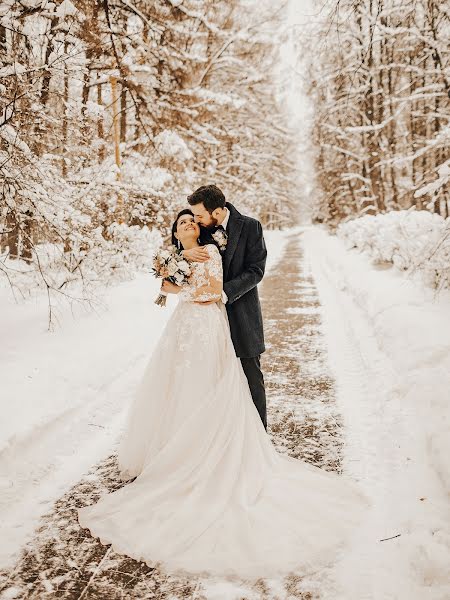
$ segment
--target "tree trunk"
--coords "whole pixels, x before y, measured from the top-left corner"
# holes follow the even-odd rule
[[[62,175],[65,179],[67,176],[67,164],[64,155],[66,151],[68,134],[68,124],[67,109],[66,105],[68,101],[69,97],[69,77],[68,72],[67,65],[68,64],[64,63],[64,92],[63,96],[64,100],[63,112],[62,121],[62,138],[63,142],[62,155],[63,153],[62,162]],[[65,41],[64,47],[64,51],[67,56],[68,45]]]
[[[21,242],[22,240],[21,249],[21,258],[27,262],[31,262],[32,258],[33,242],[33,213],[29,210],[25,212],[23,218],[23,222],[21,230]]]
[[[368,156],[368,169],[372,192],[372,201],[377,212],[385,209],[384,199],[382,194],[381,175],[379,164],[380,156],[380,150],[378,142],[378,134],[374,131],[369,134],[367,150]],[[369,74],[369,84],[364,106],[364,110],[367,122],[374,126],[379,123],[382,109],[378,100],[379,94],[376,84],[376,78],[374,75],[374,49],[372,35],[375,25],[371,25],[371,33],[370,33],[367,63]],[[373,5],[375,0],[370,0],[370,16],[373,17]]]
[[[7,244],[9,248],[9,257],[12,259],[18,259],[18,227],[16,219],[16,215],[11,211],[7,214],[6,220],[7,236]]]
[[[97,118],[97,135],[100,140],[102,140],[103,144],[99,145],[98,154],[98,159],[101,164],[105,159],[104,134],[103,117]],[[97,88],[97,102],[99,105],[103,105],[102,94],[102,85],[100,84],[96,86]]]
[[[127,90],[123,85],[122,87],[120,99],[120,107],[121,111],[120,116],[120,143],[126,142],[127,118]]]

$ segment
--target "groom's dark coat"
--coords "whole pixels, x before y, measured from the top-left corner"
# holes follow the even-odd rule
[[[223,272],[224,290],[228,298],[226,305],[232,339],[237,356],[241,358],[256,357],[265,351],[262,314],[257,287],[264,275],[267,252],[263,236],[262,226],[257,220],[239,213],[233,205],[227,202],[226,206],[230,212],[227,228],[228,241],[225,251],[222,256],[223,262]],[[210,239],[210,232],[202,229],[202,241],[207,244]]]

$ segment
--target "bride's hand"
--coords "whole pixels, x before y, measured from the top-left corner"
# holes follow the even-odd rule
[[[192,262],[197,262],[202,263],[207,261],[210,257],[208,251],[205,247],[195,247],[190,249],[186,249],[182,251],[184,258]]]
[[[181,291],[181,287],[167,280],[164,280],[161,286],[161,290],[167,293],[177,294]]]

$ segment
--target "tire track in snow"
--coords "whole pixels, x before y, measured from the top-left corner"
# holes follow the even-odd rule
[[[341,287],[326,256],[314,243],[314,238],[307,238],[307,263],[315,275],[323,304],[324,318],[324,329],[327,335],[330,361],[337,383],[337,401],[343,417],[345,437],[345,451],[343,455],[343,470],[359,482],[362,489],[373,502],[371,509],[340,562],[336,564],[330,576],[331,586],[322,592],[324,600],[347,600],[352,597],[361,600],[404,600],[418,597],[413,588],[408,556],[414,541],[407,541],[409,531],[402,528],[403,510],[411,500],[411,491],[405,483],[405,475],[408,471],[408,448],[412,432],[408,431],[409,409],[397,396],[397,375],[387,358],[378,346],[372,325],[345,289]]]

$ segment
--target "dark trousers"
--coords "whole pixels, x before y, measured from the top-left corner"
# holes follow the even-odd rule
[[[253,401],[258,411],[265,429],[267,429],[266,393],[265,393],[264,378],[260,366],[260,356],[247,358],[240,358],[242,366],[248,382]]]

